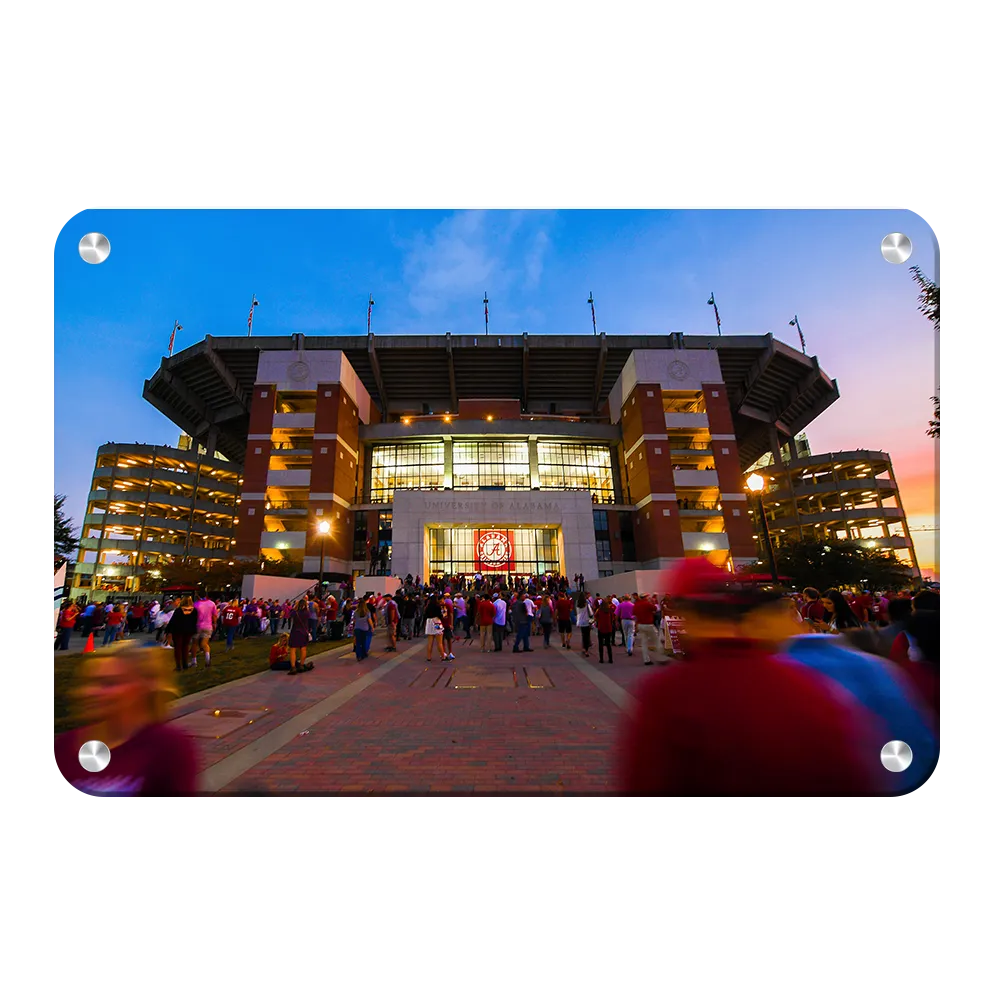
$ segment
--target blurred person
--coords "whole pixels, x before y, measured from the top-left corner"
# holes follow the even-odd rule
[[[414,637],[414,623],[416,611],[416,604],[411,593],[407,592],[402,601],[401,608],[401,634],[403,639],[410,640]]]
[[[192,598],[187,596],[181,600],[180,604],[171,617],[165,628],[165,634],[169,636],[174,652],[176,670],[187,670],[190,662],[190,650],[197,632],[197,615]]]
[[[887,625],[877,633],[877,650],[880,655],[890,657],[893,643],[898,635],[904,630],[906,622],[912,612],[911,602],[906,599],[896,598],[888,602],[886,613]]]
[[[903,631],[894,640],[889,658],[904,671],[920,694],[936,721],[939,716],[940,695],[939,691],[940,669],[940,617],[937,611],[918,609],[906,620]]]
[[[454,655],[452,651],[452,646],[454,634],[454,604],[450,596],[450,591],[446,590],[441,605],[441,621],[442,627],[441,640],[444,648],[446,660],[454,660]]]
[[[386,648],[387,651],[396,651],[397,647],[396,645],[398,628],[400,617],[397,600],[390,596],[387,601],[385,608],[385,624],[388,644]]]
[[[300,598],[296,604],[292,614],[291,627],[288,642],[289,648],[290,676],[297,675],[312,669],[313,665],[307,662],[307,647],[311,634],[311,612],[308,601],[304,598]]]
[[[634,604],[634,613],[641,654],[645,665],[652,665],[652,654],[657,646],[657,632],[654,624],[655,606],[646,594],[641,594]]]
[[[778,654],[780,646],[804,627],[785,598],[776,592],[736,590],[732,576],[703,559],[684,559],[671,570],[670,588],[677,614],[685,620],[685,658],[643,678],[636,692],[637,712],[625,724],[621,765],[624,792],[632,794],[691,795],[861,795],[882,793],[888,789],[879,757],[865,751],[877,720],[831,681]]]
[[[55,754],[58,767],[68,782],[87,794],[106,796],[167,796],[195,794],[198,765],[194,740],[169,723],[171,701],[176,693],[170,678],[169,655],[157,646],[136,647],[129,645],[82,659],[71,695],[74,713],[80,726],[55,738]],[[103,771],[87,772],[78,761],[81,746],[92,739],[102,742],[111,750],[110,762]]]
[[[591,645],[591,633],[593,622],[592,612],[586,596],[583,591],[579,591],[577,597],[575,607],[576,625],[581,635],[582,655],[589,658]]]
[[[790,659],[838,684],[878,719],[879,725],[873,728],[864,751],[873,757],[878,756],[884,744],[894,739],[907,742],[913,752],[913,762],[905,772],[888,772],[886,779],[891,791],[898,793],[913,790],[927,779],[936,766],[939,751],[936,716],[925,704],[917,683],[888,659],[873,654],[878,639],[870,630],[850,630],[839,636],[809,634],[794,636],[785,644],[785,652]]]
[[[155,640],[158,644],[162,644],[165,648],[169,646],[169,637],[165,636],[166,627],[178,605],[179,601],[175,600],[165,600],[157,614],[154,624],[156,631]]]
[[[515,639],[512,650],[513,654],[522,652],[522,643],[524,652],[531,652],[530,639],[531,623],[527,610],[523,591],[515,595],[510,609],[511,623],[515,630]]]
[[[609,664],[613,663],[612,643],[615,619],[614,608],[609,598],[604,598],[597,607],[595,615],[595,620],[598,636],[598,646],[600,663],[604,663],[604,651],[606,650]]]

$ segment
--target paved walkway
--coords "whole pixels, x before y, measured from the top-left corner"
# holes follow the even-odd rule
[[[338,649],[316,656],[313,672],[293,677],[270,671],[186,697],[176,704],[177,722],[196,735],[202,759],[201,784],[206,792],[224,794],[510,794],[595,794],[615,792],[616,754],[623,715],[634,707],[628,689],[646,670],[638,656],[627,658],[622,651],[611,668],[591,659],[553,647],[544,651],[539,637],[530,653],[512,654],[510,639],[502,653],[481,654],[476,645],[455,644],[455,661],[427,663],[424,641],[400,642],[397,653],[385,651],[378,636],[369,659],[359,665],[350,651]]]

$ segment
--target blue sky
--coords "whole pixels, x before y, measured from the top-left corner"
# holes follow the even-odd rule
[[[483,292],[489,292],[491,333],[590,333],[588,294],[594,292],[598,329],[613,333],[715,333],[709,294],[715,292],[725,334],[768,332],[797,347],[797,334],[787,321],[797,312],[808,349],[840,386],[841,399],[807,430],[814,452],[866,446],[891,452],[910,521],[922,526],[934,516],[934,448],[924,434],[935,387],[935,346],[932,325],[918,313],[910,263],[936,276],[935,237],[921,218],[907,211],[195,211],[90,210],[73,217],[60,233],[55,247],[55,485],[79,525],[97,447],[111,439],[175,444],[179,431],[141,398],[142,386],[165,354],[174,319],[183,325],[175,351],[213,336],[244,336],[251,295],[258,296],[254,334],[364,334],[369,291],[374,295],[373,330],[377,333],[475,333],[483,329]],[[113,252],[100,266],[85,264],[75,249],[81,236],[94,230],[109,236]],[[878,251],[882,236],[903,231],[915,245],[906,265],[888,265]],[[933,535],[917,535],[922,564],[928,561]]]

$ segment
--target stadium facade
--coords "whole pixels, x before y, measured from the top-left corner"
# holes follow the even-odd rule
[[[325,577],[349,577],[367,571],[373,551],[386,550],[394,576],[485,572],[582,574],[589,579],[632,570],[661,568],[686,555],[701,555],[732,569],[757,559],[758,549],[743,473],[767,452],[780,454],[808,424],[838,398],[837,384],[821,370],[819,362],[765,334],[744,336],[478,335],[208,338],[163,361],[142,394],[211,456],[218,454],[243,478],[231,548],[235,558],[285,557],[315,575],[323,548]]]

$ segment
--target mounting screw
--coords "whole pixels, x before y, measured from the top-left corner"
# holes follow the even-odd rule
[[[99,264],[104,262],[110,254],[111,248],[109,240],[101,233],[88,233],[82,237],[78,245],[78,252],[84,261],[91,264]]]
[[[884,259],[891,263],[896,264],[905,262],[912,255],[912,244],[908,237],[900,233],[892,233],[885,236],[881,243],[881,251]]]

